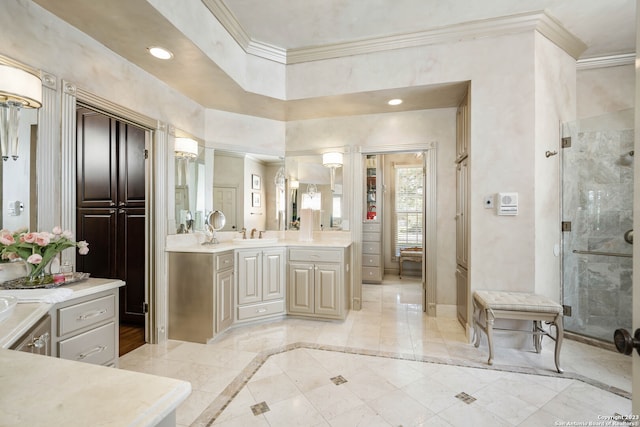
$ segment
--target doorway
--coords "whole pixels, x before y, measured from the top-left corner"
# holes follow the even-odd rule
[[[76,232],[79,239],[89,241],[90,253],[84,256],[77,256],[76,263],[78,270],[89,273],[94,277],[114,278],[126,282],[120,289],[119,302],[119,317],[121,328],[128,327],[128,331],[135,330],[143,338],[140,345],[144,344],[144,334],[148,308],[146,300],[146,266],[148,262],[148,254],[146,250],[147,199],[146,192],[148,131],[139,126],[84,106],[79,106],[76,111],[77,182],[76,189]],[[130,349],[130,341],[126,347]]]
[[[400,250],[410,248],[419,253],[419,262],[412,263],[411,267],[405,262],[402,277],[418,278],[422,284],[421,310],[432,316],[436,316],[435,289],[436,230],[435,225],[435,185],[436,167],[435,146],[431,145],[425,148],[421,147],[403,150],[393,149],[362,153],[363,175],[364,175],[362,189],[364,202],[361,210],[355,210],[362,215],[362,234],[358,240],[362,240],[362,282],[366,283],[366,261],[368,257],[365,236],[369,231],[366,223],[373,218],[381,223],[382,247],[380,251],[381,265],[383,273],[392,274],[400,280]],[[380,185],[376,195],[375,216],[371,214],[370,180],[367,166],[373,155],[382,167],[378,167]],[[399,182],[403,180],[404,186]]]
[[[569,123],[563,125],[562,174],[562,219],[563,223],[562,276],[562,302],[571,312],[564,317],[565,330],[587,338],[612,343],[614,329],[620,328],[632,329],[632,258],[634,155],[634,110],[630,109]]]

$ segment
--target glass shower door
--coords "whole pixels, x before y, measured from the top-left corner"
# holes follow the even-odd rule
[[[563,124],[562,173],[562,201],[563,241],[562,276],[563,304],[570,307],[572,313],[564,318],[564,330],[591,338],[611,342],[614,330],[621,327],[632,329],[632,245],[626,241],[632,237],[633,217],[633,198],[634,140],[633,109]]]

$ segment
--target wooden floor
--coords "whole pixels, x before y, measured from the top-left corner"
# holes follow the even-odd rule
[[[144,326],[125,324],[120,324],[119,329],[119,357],[145,344],[144,330]]]

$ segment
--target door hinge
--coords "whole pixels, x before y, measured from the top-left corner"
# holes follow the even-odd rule
[[[147,314],[149,311],[149,304],[147,302],[143,302],[142,308],[143,314]]]
[[[563,315],[569,317],[573,316],[572,315],[572,307],[568,305],[562,305],[563,311]]]
[[[571,230],[571,221],[562,221],[561,224],[561,231],[564,232],[570,232]]]
[[[563,148],[567,148],[571,147],[571,137],[563,137],[561,140],[561,147]]]
[[[148,149],[145,149],[144,152],[144,158],[147,159],[148,159]]]

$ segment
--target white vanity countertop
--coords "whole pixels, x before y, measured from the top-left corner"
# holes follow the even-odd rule
[[[0,323],[0,348],[8,348],[14,343],[36,323],[41,318],[50,310],[53,304],[42,302],[20,303],[20,301],[15,308],[11,316]],[[73,299],[120,287],[124,285],[122,280],[90,278],[86,280],[77,282],[67,285],[63,285],[55,289],[70,289],[74,292],[68,296],[67,299]]]
[[[232,239],[224,240],[224,236],[219,239],[221,243],[209,245],[201,245],[205,237],[200,233],[173,235],[167,236],[165,251],[170,252],[214,253],[238,249],[248,249],[262,247],[332,247],[345,248],[349,247],[352,243],[349,233],[341,232],[315,232],[313,241],[302,241],[297,239],[295,233],[287,233],[273,232],[273,234],[278,234],[278,239],[275,243],[272,239],[268,239],[263,242],[259,238],[249,239],[248,237],[246,242],[234,242]],[[236,235],[239,233],[230,233]]]
[[[133,426],[155,426],[169,415],[187,398],[191,391],[190,383],[179,380],[67,360],[4,349],[0,351],[0,412],[3,426],[88,426],[92,425]]]

